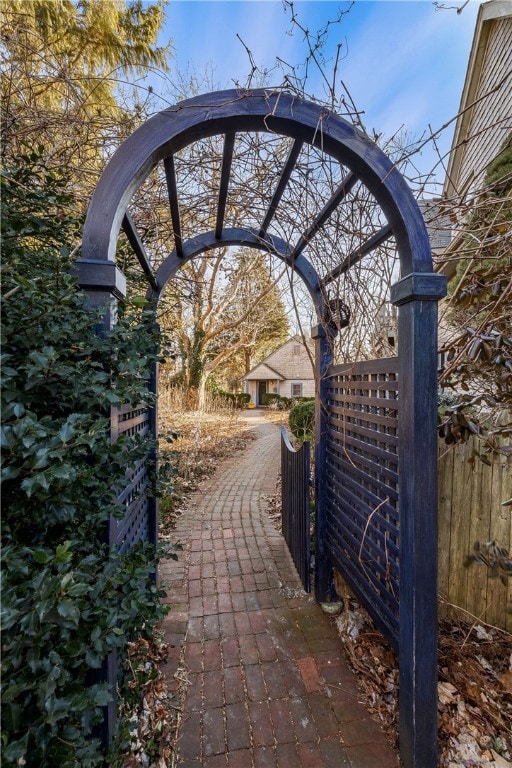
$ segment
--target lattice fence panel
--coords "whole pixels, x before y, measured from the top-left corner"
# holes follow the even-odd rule
[[[391,358],[330,367],[328,375],[327,406],[328,410],[326,449],[327,546],[333,563],[362,602],[377,624],[396,648],[398,642],[399,620],[399,531],[398,496],[398,358]]]
[[[151,469],[151,463],[146,459],[142,459],[127,469],[125,486],[117,497],[117,503],[125,507],[125,515],[112,521],[111,542],[121,554],[129,551],[138,541],[151,541],[151,500],[148,496],[150,485],[149,477]],[[146,437],[149,433],[151,422],[150,412],[147,407],[142,406],[133,408],[129,405],[114,410],[112,416],[112,436],[115,440],[121,435]]]

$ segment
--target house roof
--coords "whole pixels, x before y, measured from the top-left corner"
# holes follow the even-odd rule
[[[257,365],[241,378],[242,381],[257,380],[277,380],[284,381],[286,377],[285,377],[277,371],[263,362],[262,362]]]
[[[259,380],[296,380],[305,381],[314,379],[314,373],[312,361],[313,349],[311,343],[304,343],[301,336],[297,335],[289,339],[241,378],[242,381]]]

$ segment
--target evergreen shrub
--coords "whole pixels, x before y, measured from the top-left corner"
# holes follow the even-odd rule
[[[234,407],[241,409],[246,408],[250,401],[250,397],[251,397],[249,393],[232,393],[220,390],[217,394],[221,398],[225,400]]]
[[[112,694],[100,675],[103,662],[113,650],[123,659],[128,642],[152,630],[163,614],[159,599],[163,593],[149,578],[162,553],[142,543],[126,555],[114,554],[103,541],[108,516],[122,513],[114,502],[116,490],[123,486],[127,469],[154,447],[148,441],[126,437],[110,444],[109,406],[152,402],[146,386],[150,364],[158,352],[150,313],[122,306],[118,324],[102,339],[95,333],[99,315],[89,312],[70,274],[70,248],[80,229],[80,221],[68,212],[73,202],[65,192],[65,179],[46,169],[38,151],[30,150],[2,167],[2,229],[3,251],[2,312],[2,553],[2,766],[72,767],[113,765],[113,756],[104,753],[96,730]]]
[[[291,399],[284,396],[279,395],[275,393],[267,393],[262,394],[261,400],[261,404],[265,406],[272,406],[276,407],[281,410],[286,410],[290,408],[292,404]]]
[[[312,438],[314,432],[315,414],[315,404],[314,400],[305,400],[296,404],[291,409],[289,415],[289,428],[296,438],[303,440]]]

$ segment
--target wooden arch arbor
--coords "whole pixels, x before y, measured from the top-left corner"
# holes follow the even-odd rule
[[[281,91],[263,90],[231,90],[201,95],[160,112],[135,131],[117,150],[103,173],[91,201],[83,233],[82,257],[77,263],[79,285],[89,292],[91,304],[106,305],[125,294],[125,278],[116,264],[117,240],[122,227],[148,280],[148,295],[155,300],[183,264],[209,250],[229,245],[248,246],[279,256],[302,278],[313,300],[319,324],[312,330],[316,343],[316,564],[315,587],[317,599],[325,599],[333,564],[341,573],[400,656],[400,744],[402,759],[407,768],[434,768],[437,764],[437,479],[436,426],[437,366],[437,302],[446,292],[445,278],[433,272],[429,241],[422,217],[407,184],[387,156],[361,132],[329,110]],[[327,287],[393,237],[400,262],[400,279],[392,286],[390,299],[398,308],[398,356],[384,361],[363,361],[333,367],[329,341]],[[252,133],[273,134],[291,139],[288,155],[271,186],[261,217],[254,213],[232,227],[226,220],[236,137]],[[196,232],[187,238],[184,233],[176,164],[180,152],[196,141],[215,136],[223,137],[214,229]],[[303,146],[310,145],[347,169],[338,185],[305,222],[292,243],[275,233],[282,202]],[[374,196],[386,222],[348,253],[336,254],[336,262],[324,271],[307,255],[314,240],[359,182]],[[165,179],[174,245],[169,255],[155,269],[129,212],[130,200],[157,166]],[[139,522],[128,521],[110,543],[126,547],[128,529],[133,530],[132,540],[143,535],[139,509]],[[122,414],[130,423],[138,417]]]

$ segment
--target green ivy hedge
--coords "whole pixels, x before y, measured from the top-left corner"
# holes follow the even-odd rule
[[[3,588],[2,603],[2,766],[77,767],[113,765],[114,755],[105,756],[96,730],[111,695],[100,675],[101,665],[113,649],[123,657],[127,643],[144,633],[150,634],[163,614],[159,602],[162,592],[147,578],[163,554],[144,544],[127,554],[118,556],[104,545],[105,524],[110,514],[120,513],[114,503],[115,489],[123,485],[126,470],[152,448],[147,441],[125,437],[110,445],[109,406],[152,402],[146,386],[150,364],[157,354],[157,342],[149,313],[122,306],[118,325],[103,339],[94,330],[100,316],[90,313],[70,274],[70,249],[80,230],[80,221],[68,213],[73,202],[65,192],[65,179],[46,169],[38,151],[27,150],[27,154],[4,164],[2,176],[2,231],[3,253],[2,307],[2,553]]]

